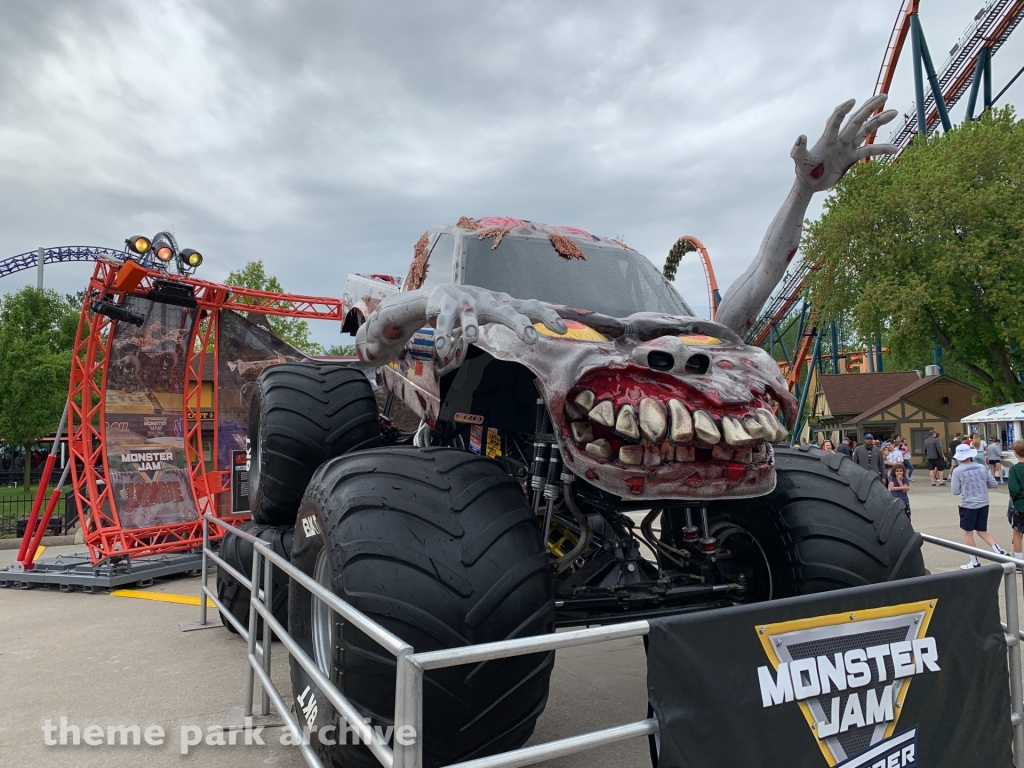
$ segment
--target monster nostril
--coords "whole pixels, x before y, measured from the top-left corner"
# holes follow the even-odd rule
[[[667,371],[672,369],[675,362],[673,356],[669,353],[657,350],[649,352],[647,360],[648,365],[651,369],[659,371]]]
[[[685,372],[692,374],[702,374],[706,373],[710,365],[710,359],[707,355],[701,354],[694,354],[688,358],[685,367]]]

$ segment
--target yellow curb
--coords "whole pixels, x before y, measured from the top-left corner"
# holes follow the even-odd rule
[[[197,606],[200,606],[200,598],[195,596],[127,589],[112,590],[109,595],[120,597],[140,599],[157,601]],[[217,607],[212,601],[207,598],[207,608],[213,608]]]

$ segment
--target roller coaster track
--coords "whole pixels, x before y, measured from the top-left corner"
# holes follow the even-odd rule
[[[92,246],[61,246],[44,249],[44,264],[72,262],[95,261],[106,258],[112,258],[122,262],[125,258],[123,249],[116,249]],[[38,266],[38,250],[34,250],[0,261],[0,278],[5,277],[11,274]]]
[[[972,22],[937,73],[946,108],[951,108],[966,93],[976,75],[978,61],[984,49],[989,49],[989,56],[993,55],[1003,44],[1024,18],[1024,0],[991,0],[975,16]],[[875,86],[875,94],[888,92],[902,48],[910,28],[910,16],[918,11],[919,0],[904,0],[892,31]],[[915,135],[919,134],[917,110],[912,108],[904,114],[903,122],[893,130],[888,142],[898,146],[896,157],[906,149]],[[926,127],[929,131],[939,122],[939,114],[933,93],[929,89],[925,99]],[[876,137],[872,134],[865,142],[872,143]]]
[[[811,268],[808,262],[801,260],[785,274],[781,283],[769,298],[765,306],[746,336],[746,343],[756,346],[761,346],[767,339],[772,325],[781,322],[793,309],[799,300],[804,280]]]

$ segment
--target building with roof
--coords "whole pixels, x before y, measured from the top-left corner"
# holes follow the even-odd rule
[[[851,437],[861,442],[866,432],[883,441],[898,434],[907,440],[915,462],[923,459],[923,443],[932,429],[936,430],[945,446],[956,433],[964,431],[961,420],[976,410],[973,399],[980,392],[974,387],[945,375],[923,377],[916,371],[827,375],[818,375],[813,404],[808,418],[807,439],[818,444],[827,438],[834,442]]]

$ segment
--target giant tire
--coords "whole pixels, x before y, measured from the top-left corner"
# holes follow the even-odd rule
[[[519,486],[491,460],[453,449],[384,448],[358,452],[329,462],[315,473],[300,507],[292,555],[293,564],[414,647],[417,652],[552,632],[554,624],[553,579],[537,523]],[[425,765],[447,764],[521,746],[528,739],[546,703],[553,652],[428,672],[425,676],[423,744]],[[303,586],[292,583],[289,607],[290,633],[360,711],[383,729],[393,723],[395,660],[347,622],[314,620],[314,599]],[[298,712],[318,730],[339,721],[326,697],[293,658],[290,668]],[[379,764],[364,746],[326,746],[312,739],[328,766],[370,766]],[[326,625],[333,631],[330,639],[314,632]],[[314,634],[324,650],[314,651]]]
[[[376,403],[371,386],[362,371],[334,363],[284,363],[266,368],[257,379],[250,403],[248,431],[250,452],[249,501],[254,521],[270,525],[293,524],[305,488],[316,469],[326,461],[350,451],[379,445],[382,441]]]
[[[770,598],[787,597],[884,582],[926,574],[921,550],[923,539],[913,530],[903,502],[892,497],[876,474],[867,471],[842,454],[811,449],[774,446],[777,474],[777,488],[763,499],[715,502],[708,507],[712,533],[721,539],[738,531],[748,531],[756,540],[770,570],[771,582]]]
[[[231,614],[244,627],[248,628],[250,591],[225,570],[218,567],[216,580],[218,597]],[[293,535],[293,526],[264,526],[251,521],[238,525],[239,529],[266,542],[272,551],[285,558],[290,557]],[[226,534],[220,548],[220,556],[230,565],[243,574],[251,577],[253,552],[252,544],[238,536]],[[273,583],[272,606],[274,618],[283,625],[287,627],[287,613],[289,582],[287,575],[275,565],[272,574]],[[227,618],[222,617],[222,624],[233,633],[238,632]],[[262,618],[257,617],[258,625],[257,634],[262,639],[263,627]]]

